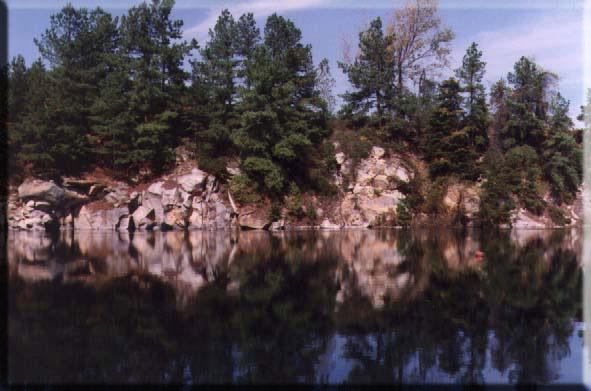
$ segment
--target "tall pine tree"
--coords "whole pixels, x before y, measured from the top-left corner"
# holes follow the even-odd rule
[[[344,115],[354,117],[364,117],[374,112],[379,122],[383,124],[392,96],[392,91],[394,76],[394,69],[391,55],[387,50],[393,39],[382,31],[382,20],[378,17],[371,22],[367,30],[363,31],[359,34],[359,54],[351,64],[339,62],[339,66],[346,75],[354,90],[346,92],[343,96],[345,104],[342,110]]]
[[[465,97],[463,106],[465,114],[463,121],[464,127],[470,138],[470,143],[478,152],[482,152],[486,150],[488,143],[488,130],[489,122],[484,85],[482,83],[486,64],[482,59],[482,53],[478,48],[477,43],[472,43],[468,48],[462,62],[462,66],[456,70],[456,75],[460,83],[461,89]]]

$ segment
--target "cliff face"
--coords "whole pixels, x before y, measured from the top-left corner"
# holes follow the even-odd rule
[[[337,229],[345,227],[370,227],[400,224],[399,207],[406,197],[399,189],[401,184],[407,184],[415,178],[425,178],[425,171],[420,161],[390,153],[379,147],[373,147],[367,158],[354,162],[341,152],[335,155],[339,167],[333,181],[340,190],[338,195],[329,198],[306,194],[307,206],[315,209],[314,220],[290,217],[287,210],[282,210],[282,218],[275,222],[270,221],[268,202],[257,205],[237,205],[226,187],[188,161],[181,162],[174,171],[149,183],[133,187],[113,179],[88,175],[83,178],[63,178],[60,183],[29,178],[17,188],[11,189],[8,205],[8,221],[10,230],[74,229],[131,231],[141,230],[225,229],[236,227],[255,229],[294,229],[313,226],[325,229]],[[415,225],[451,224],[460,216],[465,223],[472,224],[479,211],[481,184],[456,182],[448,182],[442,190],[437,215],[415,214],[410,222]],[[547,214],[537,216],[518,208],[512,213],[511,226],[518,228],[547,228],[557,226]],[[582,191],[578,192],[576,200],[570,205],[557,206],[570,220],[569,226],[581,225],[583,217]]]
[[[9,211],[8,220],[10,229],[41,230],[50,228],[100,230],[118,230],[215,229],[230,227],[233,217],[233,212],[220,188],[219,183],[211,176],[197,168],[185,164],[179,167],[172,173],[162,177],[146,185],[133,187],[121,182],[85,178],[81,179],[66,179],[59,185],[52,181],[28,180],[19,186],[9,199]]]

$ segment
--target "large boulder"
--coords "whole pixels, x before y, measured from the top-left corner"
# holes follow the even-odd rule
[[[62,202],[65,196],[65,190],[58,186],[52,181],[46,181],[35,179],[27,179],[18,188],[18,196],[23,201],[33,200],[38,201],[45,201],[53,205],[57,205]]]
[[[238,222],[239,226],[243,229],[267,229],[271,224],[264,210],[251,206],[243,209],[238,216]]]
[[[128,216],[128,211],[127,207],[112,208],[110,205],[101,201],[93,202],[83,206],[80,210],[78,214],[74,219],[74,229],[113,230],[118,229],[120,223],[123,218]]]
[[[205,187],[207,177],[206,173],[194,167],[190,173],[179,176],[176,180],[179,185],[185,192],[190,193],[194,193],[198,191],[202,191]]]
[[[155,222],[155,212],[153,208],[148,207],[144,205],[140,205],[134,212],[132,216],[133,222],[136,228],[141,230],[146,229],[150,229],[154,227],[156,223]]]
[[[340,225],[332,223],[329,219],[324,219],[321,224],[320,227],[321,229],[332,230],[339,229],[341,228]]]
[[[176,208],[176,209],[171,210],[165,214],[163,224],[166,228],[171,229],[185,228],[187,225],[187,217],[181,209]]]
[[[148,191],[143,193],[142,200],[142,206],[149,210],[153,211],[153,220],[157,223],[162,223],[164,219],[164,215],[165,211],[163,207],[162,200],[161,196],[156,195]],[[134,215],[134,221],[137,227],[137,220]]]

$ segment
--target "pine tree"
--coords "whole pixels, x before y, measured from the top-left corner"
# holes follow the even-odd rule
[[[475,173],[474,167],[475,153],[471,147],[469,134],[462,125],[463,112],[462,107],[463,100],[460,94],[460,88],[457,80],[452,78],[441,82],[436,106],[429,121],[429,129],[423,144],[424,155],[430,163],[430,174],[434,177],[455,173],[467,178],[474,179]]]
[[[40,58],[31,64],[26,74],[26,84],[34,87],[23,92],[23,99],[25,103],[25,108],[18,122],[11,125],[11,146],[15,149],[18,165],[35,174],[55,176],[59,174],[57,167],[56,157],[53,153],[52,149],[56,140],[55,131],[49,126],[47,100],[52,90],[46,68]]]
[[[242,14],[236,23],[235,28],[234,50],[239,59],[239,67],[237,74],[239,80],[245,83],[251,56],[256,46],[260,44],[260,31],[256,24],[254,17],[252,13]]]
[[[482,79],[484,75],[486,63],[481,60],[482,54],[476,43],[472,43],[468,48],[463,58],[462,65],[456,72],[462,91],[465,95],[463,108],[465,113],[463,124],[470,137],[470,144],[477,149],[478,153],[486,150],[488,143],[488,136],[487,132],[489,123],[488,114],[488,109],[486,104],[485,89],[482,83]]]
[[[213,29],[209,29],[209,40],[201,51],[201,60],[193,62],[192,87],[193,103],[195,104],[197,121],[193,120],[193,131],[195,132],[196,148],[200,167],[209,171],[220,178],[226,177],[225,161],[232,151],[232,144],[230,138],[232,128],[236,126],[236,113],[234,109],[236,98],[236,80],[238,76],[238,67],[240,62],[237,58],[237,49],[244,55],[248,47],[239,47],[240,43],[237,39],[237,25],[228,9],[222,11]],[[247,19],[242,19],[245,24]],[[206,112],[201,111],[203,107]]]
[[[152,0],[150,5],[143,3],[130,9],[126,15],[122,17],[120,27],[121,47],[126,58],[126,68],[131,80],[130,89],[126,96],[129,103],[128,115],[132,118],[121,122],[132,123],[133,145],[129,158],[134,167],[147,168],[153,173],[162,170],[172,161],[175,136],[173,130],[180,121],[179,108],[184,83],[188,76],[182,68],[182,63],[185,57],[195,46],[194,42],[179,41],[182,37],[182,20],[170,19],[174,0]]]
[[[300,44],[301,33],[292,22],[273,13],[267,20],[264,31],[264,44],[257,47],[252,56],[252,64],[249,70],[246,84],[251,87],[240,90],[240,126],[232,134],[232,139],[239,152],[245,173],[264,190],[281,195],[287,187],[286,177],[299,184],[310,183],[310,167],[314,167],[314,152],[328,135],[326,104],[320,95],[316,85],[317,74],[312,62],[311,46]]]
[[[383,34],[381,18],[377,18],[370,23],[369,28],[359,34],[359,54],[352,64],[348,64],[340,62],[339,66],[346,75],[354,90],[344,93],[343,98],[346,104],[343,108],[343,115],[355,117],[368,116],[374,109],[378,119],[382,124],[388,108],[388,103],[392,98],[393,72],[393,65],[391,56],[388,51],[388,47],[391,43],[391,37]]]
[[[98,82],[104,75],[104,70],[101,66],[105,46],[111,44],[111,38],[100,29],[104,26],[104,19],[111,17],[99,8],[90,11],[85,8],[76,9],[71,5],[67,5],[58,13],[51,16],[50,26],[35,43],[44,59],[48,61],[51,66],[49,81],[51,93],[44,102],[47,116],[47,125],[52,135],[51,139],[53,143],[47,152],[54,162],[53,168],[60,172],[75,173],[86,167],[91,161],[89,141],[92,123],[90,110],[98,94]]]
[[[551,131],[550,135],[545,141],[543,145],[543,151],[544,173],[551,186],[553,195],[556,200],[560,202],[568,202],[572,200],[580,185],[582,180],[582,150],[580,145],[578,145],[573,135],[573,124],[571,120],[568,116],[569,102],[558,93],[552,101],[550,109],[552,113],[549,123]]]
[[[16,165],[18,153],[23,142],[24,133],[21,125],[28,106],[25,97],[26,93],[29,89],[27,77],[27,70],[24,58],[20,54],[11,60],[10,64],[6,69],[6,74],[4,75],[7,79],[7,105],[8,109],[7,116],[7,139],[8,161],[10,165],[10,171],[16,174],[18,165]]]
[[[549,88],[557,76],[542,69],[533,61],[525,57],[521,57],[514,66],[514,71],[509,73],[507,78],[509,83],[513,88],[507,99],[508,120],[502,131],[504,147],[508,149],[517,145],[530,145],[538,151],[544,139],[544,123],[548,106],[547,100]]]

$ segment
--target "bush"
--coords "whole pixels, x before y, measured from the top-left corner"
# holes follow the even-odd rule
[[[302,197],[299,189],[297,185],[293,182],[291,182],[290,185],[289,195],[285,199],[285,204],[289,214],[294,217],[301,218],[305,215],[302,203]]]
[[[424,211],[428,214],[432,214],[434,215],[442,213],[444,211],[443,206],[443,199],[445,195],[446,191],[446,183],[444,178],[439,178],[434,182],[433,182],[426,193],[427,194],[425,198]]]
[[[280,220],[282,216],[281,215],[281,206],[276,204],[275,204],[273,205],[272,205],[270,210],[269,213],[269,221],[274,222]]]
[[[306,217],[312,221],[312,222],[316,222],[317,218],[318,218],[316,210],[314,206],[311,201],[307,201],[305,207],[305,213]]]
[[[230,192],[234,198],[238,203],[243,205],[257,203],[261,201],[261,198],[258,191],[258,187],[256,183],[250,180],[247,176],[243,175],[235,175],[229,182],[229,188]]]
[[[561,209],[555,206],[551,206],[548,208],[548,212],[551,219],[555,224],[560,225],[567,225],[571,223],[571,220],[565,215]]]
[[[409,225],[412,219],[412,215],[406,203],[406,199],[402,199],[397,205],[396,211],[397,223],[400,225],[405,226]]]
[[[405,196],[405,205],[410,211],[419,212],[422,208],[425,202],[425,199],[422,193],[422,181],[418,175],[416,175],[408,181],[403,181],[399,179],[394,177],[390,177],[389,181],[393,183],[394,188],[400,192]]]
[[[213,175],[220,180],[224,182],[228,179],[229,175],[226,169],[226,162],[225,158],[221,157],[213,158],[214,157],[201,156],[198,160],[198,165],[200,169]]]

